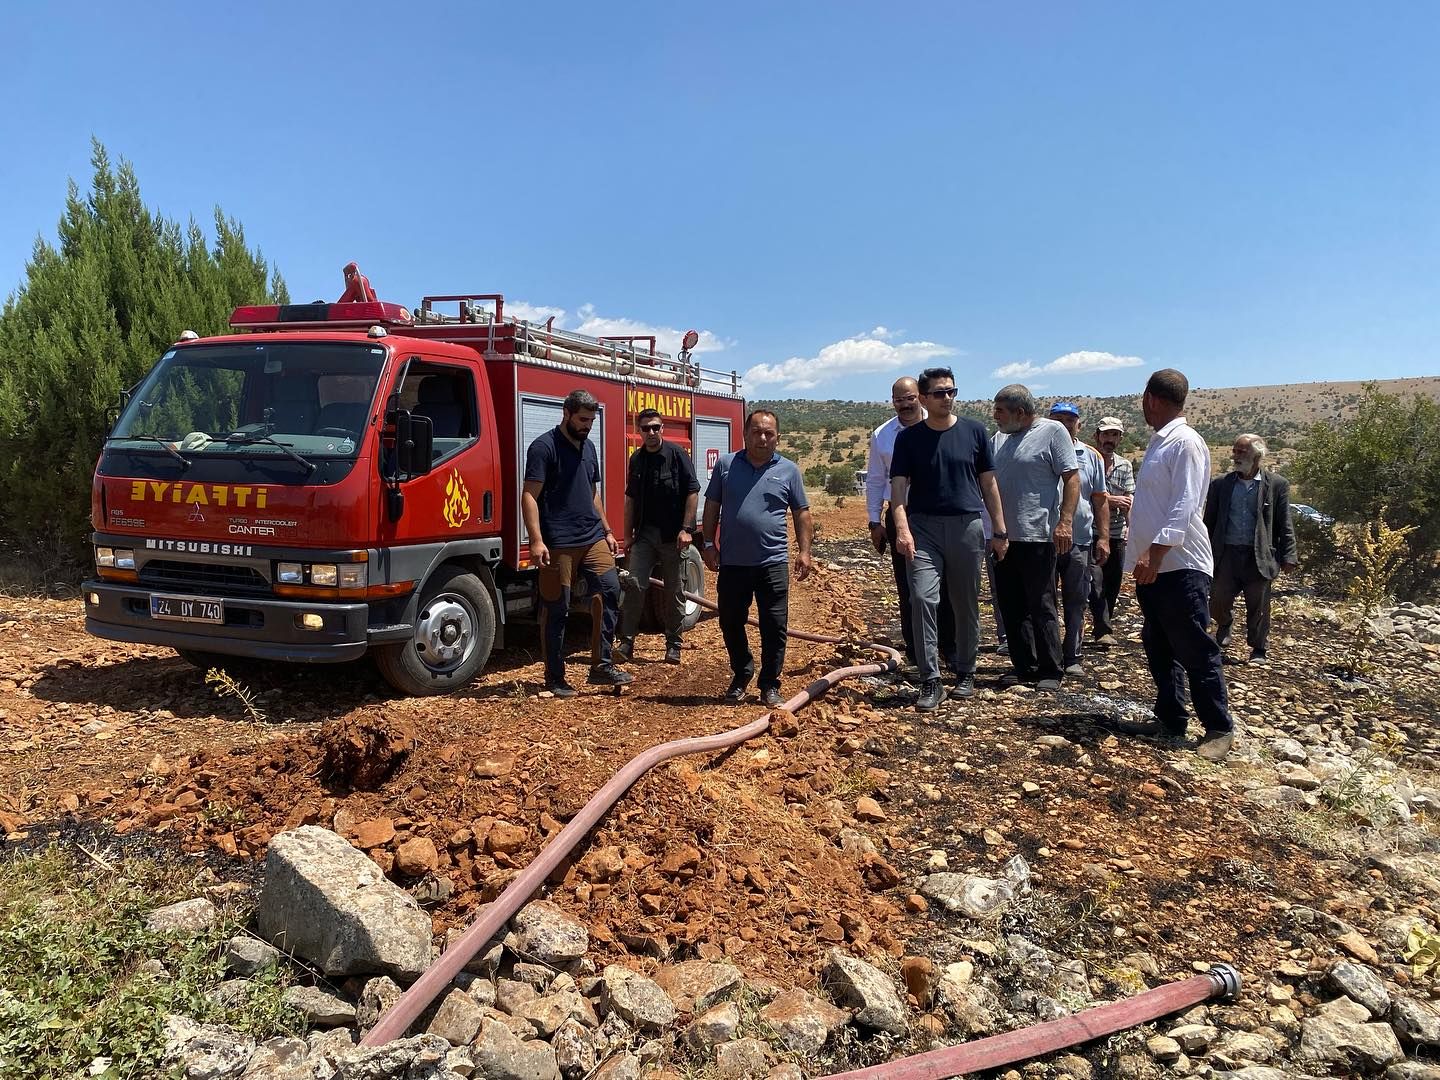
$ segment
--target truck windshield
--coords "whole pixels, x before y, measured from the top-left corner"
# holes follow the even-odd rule
[[[350,343],[269,341],[255,344],[199,345],[169,350],[145,378],[122,413],[110,437],[110,443],[133,442],[133,449],[167,453],[166,445],[190,458],[208,454],[325,457],[354,457],[363,439],[386,352],[385,348]]]

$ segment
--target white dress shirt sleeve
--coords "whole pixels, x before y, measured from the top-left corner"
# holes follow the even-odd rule
[[[883,446],[883,435],[888,425],[883,425],[873,432],[869,442],[865,487],[868,518],[868,522],[880,522],[882,518],[882,505],[889,496],[889,468],[893,439],[890,447]]]

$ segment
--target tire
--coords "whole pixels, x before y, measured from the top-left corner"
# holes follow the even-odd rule
[[[373,657],[383,678],[397,691],[414,697],[450,693],[468,684],[487,662],[495,640],[496,614],[489,591],[476,575],[453,565],[439,569],[423,589],[417,609],[413,636],[410,642],[376,647]]]
[[[681,587],[684,592],[705,596],[705,574],[703,561],[696,547],[692,545],[682,552],[680,563]],[[645,629],[656,632],[662,632],[664,627],[664,593],[657,588],[648,588],[646,592],[646,600],[641,622]],[[681,625],[682,631],[688,631],[698,624],[704,610],[697,602],[687,599]]]

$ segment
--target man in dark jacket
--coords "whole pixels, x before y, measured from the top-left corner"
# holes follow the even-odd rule
[[[1245,597],[1247,642],[1250,650],[1249,662],[1262,662],[1266,657],[1269,628],[1271,583],[1280,571],[1292,571],[1298,564],[1294,529],[1290,509],[1287,479],[1261,467],[1268,448],[1259,435],[1247,434],[1238,437],[1232,449],[1233,471],[1211,481],[1203,515],[1215,554],[1215,575],[1210,607],[1218,642],[1223,649],[1230,641],[1234,600],[1242,591]]]
[[[681,663],[681,635],[685,606],[682,590],[681,563],[684,551],[691,546],[697,510],[699,485],[690,457],[682,447],[663,438],[663,418],[656,409],[644,409],[636,419],[644,441],[630,457],[625,494],[625,548],[629,570],[627,595],[623,605],[620,633],[613,651],[618,660],[630,661],[653,571],[659,568],[664,587],[665,663]]]

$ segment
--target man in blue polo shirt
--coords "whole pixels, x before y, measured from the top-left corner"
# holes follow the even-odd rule
[[[565,678],[564,639],[573,582],[584,573],[593,592],[601,596],[603,605],[599,659],[591,668],[588,683],[617,686],[632,682],[633,676],[612,666],[612,647],[619,616],[621,592],[615,557],[619,544],[606,522],[599,487],[599,460],[589,435],[599,407],[596,397],[579,388],[564,398],[562,424],[536,438],[528,447],[521,502],[522,516],[528,533],[531,562],[537,566],[544,621],[543,635],[546,689],[561,699],[576,694]]]
[[[796,580],[805,580],[811,569],[810,545],[814,530],[800,471],[794,462],[777,454],[778,418],[767,410],[755,410],[746,418],[744,450],[722,458],[713,469],[706,492],[702,531],[704,563],[717,574],[717,600],[722,631],[734,678],[722,699],[729,703],[740,703],[756,669],[745,626],[752,600],[756,602],[761,642],[761,664],[758,683],[762,703],[770,707],[781,704],[779,686],[785,653],[788,618],[788,559],[787,510],[794,515],[797,551],[794,572]]]

